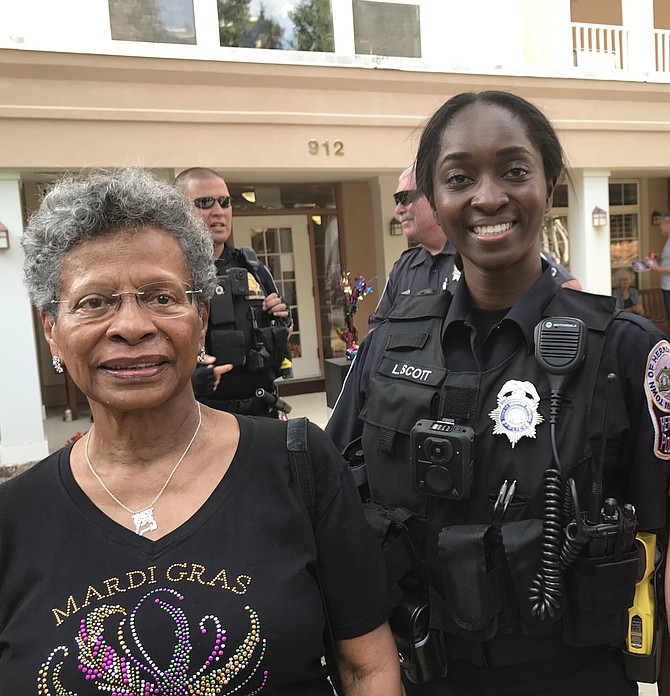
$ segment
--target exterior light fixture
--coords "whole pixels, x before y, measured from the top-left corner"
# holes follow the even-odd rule
[[[607,225],[608,221],[608,215],[607,211],[600,208],[597,205],[592,212],[592,221],[593,227],[603,227]]]
[[[395,217],[390,220],[389,231],[391,236],[401,236],[403,231],[402,228],[402,222]]]

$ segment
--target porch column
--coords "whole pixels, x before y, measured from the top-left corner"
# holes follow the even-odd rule
[[[655,57],[654,12],[654,0],[622,0],[622,21],[624,29],[628,32],[628,46],[627,51],[628,69],[645,75],[656,72]]]
[[[611,276],[609,210],[609,180],[610,172],[606,170],[576,170],[571,172],[575,191],[569,190],[569,205],[568,224],[570,243],[570,271],[581,283],[585,291],[605,295],[611,295]],[[607,224],[602,227],[593,227],[592,213],[595,206],[608,211]]]
[[[48,446],[44,431],[37,355],[32,319],[33,313],[22,280],[23,252],[19,243],[23,233],[19,177],[17,172],[0,172],[0,221],[9,229],[9,249],[0,249],[0,465],[20,464],[41,459],[48,454]]]

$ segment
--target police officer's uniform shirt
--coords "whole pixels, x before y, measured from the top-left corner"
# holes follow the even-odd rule
[[[602,430],[608,372],[614,372],[619,379],[611,409],[608,441],[620,449],[616,463],[605,472],[604,494],[635,505],[641,529],[658,529],[665,525],[665,493],[667,489],[668,469],[665,459],[670,459],[670,420],[666,416],[670,403],[663,394],[670,394],[670,360],[662,334],[645,319],[624,312],[616,317],[607,333],[597,377],[591,415],[591,441],[598,442]],[[545,270],[537,282],[483,338],[475,332],[467,285],[463,277],[455,286],[453,299],[442,328],[442,341],[446,367],[456,372],[481,372],[500,365],[525,343],[532,356],[534,349],[534,330],[541,318],[542,312],[559,289],[547,265],[543,264]],[[340,449],[361,434],[364,423],[357,417],[365,404],[375,352],[384,348],[375,341],[375,331],[362,342],[326,429]],[[648,383],[645,377],[650,372],[657,376]],[[501,446],[510,446],[502,436]],[[593,452],[596,462],[600,452]]]
[[[447,241],[442,251],[434,256],[424,247],[420,245],[404,251],[392,268],[377,306],[368,321],[368,327],[372,329],[385,319],[399,294],[417,293],[424,290],[440,291],[445,290],[454,284],[454,266],[455,249],[451,243]]]

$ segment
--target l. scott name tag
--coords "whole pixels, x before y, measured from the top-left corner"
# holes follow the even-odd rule
[[[431,385],[437,385],[442,379],[445,373],[445,369],[432,366],[422,365],[413,361],[406,361],[384,356],[380,368],[380,372],[389,377],[397,379],[402,379],[417,383]]]

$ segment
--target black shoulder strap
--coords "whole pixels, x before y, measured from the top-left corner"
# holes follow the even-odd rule
[[[287,447],[291,464],[292,472],[308,513],[312,526],[315,527],[316,519],[316,498],[312,465],[307,440],[307,419],[303,417],[296,419],[289,419],[287,423]]]
[[[308,513],[313,528],[315,528],[316,520],[316,496],[312,464],[308,444],[308,436],[307,432],[308,422],[306,417],[287,420],[287,448],[293,475]],[[334,636],[333,636],[318,568],[316,568],[316,577],[320,592],[326,621],[326,661],[330,675],[330,679],[336,694],[344,695],[344,691],[336,657]]]

